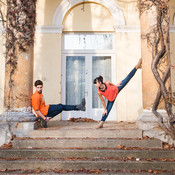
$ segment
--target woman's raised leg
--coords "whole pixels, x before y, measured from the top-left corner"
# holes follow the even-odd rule
[[[141,68],[142,63],[142,59],[139,59],[138,63],[137,64],[134,68],[127,76],[124,80],[121,81],[120,86],[118,86],[119,93],[121,90],[122,90],[131,79],[135,74],[137,70],[137,69]]]

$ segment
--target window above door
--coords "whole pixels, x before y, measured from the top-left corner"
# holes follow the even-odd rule
[[[93,50],[104,51],[104,50],[108,51],[112,51],[114,48],[114,35],[112,34],[64,34],[63,37],[63,49],[64,51],[69,50],[73,50],[88,51]]]

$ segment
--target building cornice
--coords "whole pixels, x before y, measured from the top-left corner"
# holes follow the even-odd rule
[[[57,34],[62,33],[63,27],[51,26],[36,26],[36,30],[35,30],[37,34],[42,33],[42,34],[44,33],[48,34],[46,33],[50,34],[48,33]],[[141,26],[133,26],[121,25],[119,26],[114,26],[114,29],[116,33],[139,33],[141,32],[140,27]],[[170,28],[169,32],[171,33],[175,33],[175,25],[171,25]],[[5,28],[1,27],[0,28],[0,34],[4,34],[5,32]]]
[[[62,33],[63,27],[51,26],[37,26],[36,29],[36,33]],[[140,26],[130,26],[123,25],[119,26],[114,26],[114,31],[117,33],[128,33],[132,32],[139,33],[140,31]]]

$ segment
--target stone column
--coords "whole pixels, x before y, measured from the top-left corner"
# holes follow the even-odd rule
[[[151,27],[155,23],[153,17],[154,11],[149,10],[151,11],[147,11],[141,15],[140,21],[141,27],[141,56],[143,60],[142,69],[142,85],[143,103],[143,109],[146,110],[151,110],[152,106],[153,106],[154,100],[156,96],[158,88],[158,84],[155,79],[151,69],[152,55],[152,49],[147,42],[147,39],[145,39],[145,34],[146,34],[150,31]]]
[[[36,117],[32,114],[31,101],[31,97],[33,90],[33,46],[31,46],[25,51],[27,52],[23,52],[18,50],[16,54],[18,59],[17,58],[17,62],[16,67],[14,72],[12,72],[12,66],[8,64],[6,64],[5,69],[5,84],[4,105],[4,112],[1,117],[1,120],[4,120],[13,122],[32,121],[36,120]],[[10,79],[14,80],[11,83]]]
[[[31,97],[33,89],[33,63],[34,35],[36,19],[36,4],[35,0],[31,1],[23,0],[18,0],[10,1],[12,0],[7,0],[7,8],[6,31],[6,51],[5,74],[5,79],[4,102],[4,113],[1,115],[0,120],[1,122],[3,120],[12,122],[21,121],[19,122],[26,121],[32,121],[37,118],[32,114],[31,107]]]
[[[36,4],[35,0],[31,1],[23,0],[18,0],[10,1],[12,0],[7,0],[7,8],[6,31],[6,51],[5,74],[5,79],[4,102],[4,112],[0,116],[0,120],[1,124],[8,125],[9,130],[11,134],[22,137],[29,136],[29,131],[34,129],[34,124],[36,120],[36,116],[32,113],[31,102],[31,97],[33,90],[33,55],[34,35],[36,19]]]
[[[7,64],[6,63],[5,70],[5,83],[4,104],[4,111],[2,115],[0,115],[0,122],[5,124],[5,126],[7,122],[11,131],[11,133],[12,133],[18,137],[28,137],[31,129],[32,130],[33,130],[35,126],[36,117],[32,112],[31,101],[31,97],[33,90],[33,46],[31,46],[24,52],[19,51],[16,54],[18,58],[16,67],[14,72],[12,75],[12,70],[11,65]],[[12,78],[13,82],[12,83],[14,84],[10,84],[10,78]]]

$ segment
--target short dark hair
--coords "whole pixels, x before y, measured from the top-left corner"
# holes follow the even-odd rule
[[[43,82],[40,80],[36,80],[34,84],[35,88],[36,87],[39,85],[43,85]]]
[[[103,77],[100,75],[94,79],[93,84],[96,84],[98,80],[99,84],[101,82],[103,85]]]

